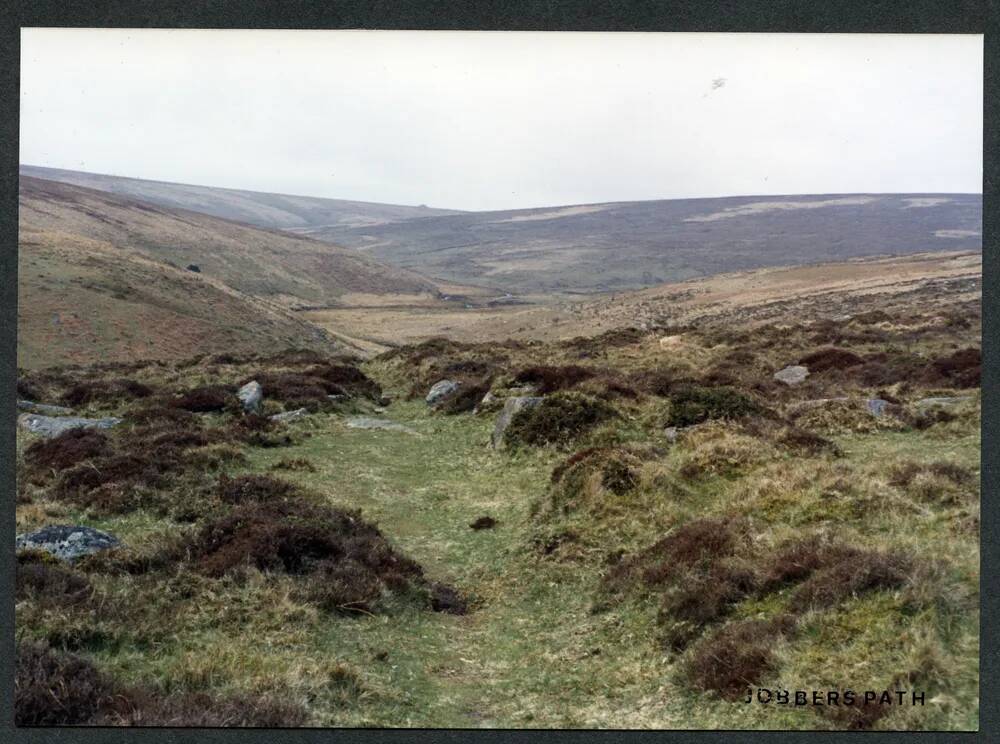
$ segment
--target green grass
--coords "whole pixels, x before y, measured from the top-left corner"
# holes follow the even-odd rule
[[[830,724],[808,707],[744,705],[689,688],[679,672],[685,657],[661,650],[656,601],[632,597],[599,612],[593,608],[604,567],[599,560],[543,559],[530,545],[540,526],[530,507],[548,490],[550,472],[567,453],[543,448],[497,453],[488,447],[493,416],[434,416],[421,401],[404,401],[400,390],[390,390],[395,402],[378,415],[406,424],[419,434],[348,428],[340,414],[316,414],[290,425],[296,444],[273,449],[243,448],[249,461],[238,469],[267,473],[278,460],[304,457],[316,470],[273,473],[309,488],[331,505],[358,507],[402,552],[420,562],[429,578],[453,585],[472,599],[473,611],[463,617],[433,613],[402,604],[384,615],[327,616],[297,596],[294,579],[251,572],[247,580],[210,580],[187,572],[131,577],[97,575],[92,578],[107,598],[127,605],[128,622],[19,605],[19,634],[75,638],[102,667],[128,681],[154,680],[168,690],[281,691],[309,707],[314,725],[416,727],[829,728]],[[955,532],[955,522],[969,507],[913,507],[878,478],[892,462],[949,460],[979,470],[978,421],[947,432],[878,432],[836,438],[845,454],[841,459],[795,457],[769,450],[762,459],[735,450],[732,468],[691,478],[679,497],[656,476],[675,478],[678,466],[695,458],[703,444],[680,445],[661,455],[633,499],[593,528],[592,536],[605,551],[642,549],[674,525],[699,516],[746,512],[762,529],[761,560],[776,541],[810,528],[826,529],[864,546],[905,546],[921,557],[943,556],[948,564],[926,591],[930,598],[913,610],[900,592],[876,592],[804,617],[795,635],[776,644],[782,669],[762,686],[808,689],[885,687],[897,675],[919,671],[929,702],[924,708],[895,711],[879,725],[903,728],[976,728],[978,713],[978,545],[974,536]],[[65,521],[81,521],[115,533],[134,547],[190,529],[142,512],[99,518],[53,504]],[[744,601],[732,610],[734,619],[766,618],[784,608],[787,592]],[[627,422],[627,440],[659,442],[654,420],[636,416]],[[836,503],[816,493],[842,471],[858,489]],[[495,529],[473,531],[468,524],[484,514],[499,520]],[[745,448],[747,439],[722,429],[719,442]]]

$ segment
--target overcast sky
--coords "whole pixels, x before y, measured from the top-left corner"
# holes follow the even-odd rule
[[[220,31],[25,29],[22,33],[20,162],[187,183],[340,198],[467,209],[498,209],[609,201],[732,195],[871,192],[980,192],[982,175],[982,36],[526,33],[322,31]]]

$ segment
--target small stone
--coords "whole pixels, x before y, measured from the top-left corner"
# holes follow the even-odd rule
[[[773,374],[773,378],[787,385],[794,385],[799,384],[804,381],[809,374],[808,368],[800,365],[790,365]]]
[[[460,383],[450,380],[441,380],[433,385],[430,389],[425,399],[426,403],[431,406],[434,406],[456,391],[460,387]]]
[[[258,412],[261,404],[263,395],[261,385],[256,381],[251,381],[240,388],[237,395],[242,405],[244,412],[250,413],[254,413]]]
[[[679,435],[679,431],[678,427],[674,426],[670,426],[664,430],[664,434],[668,442],[673,443],[677,441]]]
[[[15,542],[16,550],[37,550],[46,552],[61,560],[72,561],[84,556],[120,546],[121,542],[111,534],[85,526],[63,525],[50,525],[33,532],[17,536]]]

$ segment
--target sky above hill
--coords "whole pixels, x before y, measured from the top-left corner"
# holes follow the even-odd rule
[[[327,197],[476,210],[649,199],[768,194],[886,192],[981,192],[982,173],[982,36],[725,34],[23,29],[22,33],[20,162],[168,181]]]

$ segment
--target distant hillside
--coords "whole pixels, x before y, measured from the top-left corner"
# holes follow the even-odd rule
[[[57,364],[146,359],[182,359],[201,353],[272,351],[290,347],[307,347],[332,350],[343,349],[333,338],[279,306],[245,295],[208,276],[172,267],[111,243],[37,225],[30,211],[26,217],[22,215],[18,262],[17,366],[30,369]]]
[[[22,240],[32,232],[63,235],[103,243],[121,250],[182,268],[194,263],[204,277],[218,280],[236,290],[291,306],[332,304],[349,293],[427,295],[438,291],[433,282],[407,271],[379,264],[359,252],[278,231],[266,230],[190,211],[169,209],[99,191],[31,177],[20,178],[20,223]]]
[[[26,165],[20,165],[21,176],[31,176],[90,188],[148,202],[160,206],[190,210],[262,227],[292,230],[317,226],[364,226],[422,217],[457,214],[455,210],[436,209],[423,206],[406,206],[269,193],[164,182]]]
[[[327,227],[306,229],[310,236],[363,250],[374,258],[450,281],[488,286],[514,293],[620,291],[721,273],[774,266],[827,262],[883,254],[902,255],[920,252],[981,250],[981,194],[914,194],[870,195],[844,195],[743,197],[610,203],[511,211],[467,213],[365,227]]]

